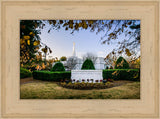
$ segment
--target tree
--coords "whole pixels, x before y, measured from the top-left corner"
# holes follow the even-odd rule
[[[46,65],[46,57],[48,52],[51,53],[52,53],[52,51],[46,44],[44,48],[42,48],[43,54],[44,52],[45,63]]]
[[[50,28],[48,29],[48,33],[53,29],[57,30],[61,28],[63,28],[67,31],[68,30],[70,30],[72,35],[75,31],[84,30],[91,30],[89,31],[94,32],[97,34],[101,32],[105,34],[100,39],[102,44],[107,44],[109,45],[113,43],[113,42],[117,44],[117,48],[107,55],[106,58],[109,57],[114,57],[120,54],[124,53],[129,57],[133,56],[132,59],[137,59],[135,58],[139,56],[136,55],[136,49],[137,51],[140,47],[140,21],[138,20],[22,20],[21,23],[21,29],[26,32],[25,34],[21,32],[21,38],[23,38],[23,36],[25,36],[25,40],[26,38],[25,44],[27,44],[27,49],[31,50],[35,48],[30,48],[29,47],[31,47],[33,42],[30,41],[30,33],[31,33],[32,36],[32,32],[29,30],[32,29],[31,31],[34,31],[34,36],[38,35],[37,36],[37,39],[40,30],[41,28],[42,30],[45,25],[46,24],[50,24]],[[124,35],[127,37],[124,39],[120,39],[120,37],[118,37],[122,35]],[[32,53],[32,51],[26,51],[34,55],[34,53]],[[22,59],[27,60],[29,59],[22,57]],[[22,43],[25,41],[22,39],[21,41]],[[39,44],[38,40],[35,44]],[[32,28],[27,28],[29,26]],[[39,47],[41,45],[41,41],[40,43]],[[24,53],[21,53],[21,57],[22,55]],[[31,46],[28,47],[28,45],[29,45]],[[35,36],[34,40],[36,38]],[[24,47],[23,45],[21,46]]]
[[[35,58],[35,54],[38,50],[40,46],[40,36],[39,38],[40,31],[38,30],[36,30],[36,24],[41,24],[41,22],[36,20],[28,21],[30,20],[21,20],[20,23],[20,63],[22,64],[31,63],[34,59]]]
[[[130,68],[135,69],[139,69],[140,67],[140,57],[137,58],[137,59],[130,61],[129,60],[129,64]]]
[[[53,67],[51,70],[52,71],[65,71],[65,69],[62,63],[61,62],[57,62]]]
[[[53,27],[49,29],[48,33],[49,32],[50,32],[52,28],[55,29],[65,28],[65,30],[71,30],[71,34],[72,34],[76,31],[89,29],[91,32],[95,32],[97,34],[101,32],[105,33],[104,34],[101,38],[102,45],[107,43],[108,45],[115,41],[116,40],[117,45],[117,49],[115,49],[110,53],[116,55],[116,54],[120,54],[124,53],[128,56],[130,57],[130,56],[135,54],[135,49],[138,49],[140,45],[140,21],[138,20],[48,20],[49,24],[52,24]],[[126,39],[119,39],[120,34],[121,35],[125,35],[126,37]],[[110,56],[110,55],[111,54],[107,55]]]
[[[60,61],[66,61],[67,59],[67,57],[66,56],[62,56],[60,59]]]
[[[67,66],[69,70],[71,70],[76,66],[77,62],[77,57],[69,57],[67,61]]]
[[[106,69],[109,69],[108,65],[107,67],[106,65]]]
[[[93,64],[92,60],[88,59],[86,59],[83,64],[81,69],[84,70],[84,69],[89,70],[90,69],[91,70],[95,70],[94,64]]]
[[[51,50],[46,44],[42,43],[39,35],[41,34],[40,30],[46,25],[40,20],[21,20],[20,23],[20,62],[21,66],[24,66],[32,69],[36,67],[37,64],[35,63],[41,62],[42,55],[40,51],[39,53],[39,49],[44,46],[44,48],[42,48],[43,53],[44,51],[45,57],[45,63],[46,65],[46,59],[47,51],[52,52]],[[42,66],[43,68],[44,66],[44,65]]]
[[[87,59],[93,60],[92,61],[94,65],[97,59],[97,56],[95,54],[91,53],[85,53],[87,54],[83,55],[83,61],[85,61]]]
[[[115,67],[115,69],[129,69],[129,65],[127,61],[122,57],[119,57],[116,62]]]

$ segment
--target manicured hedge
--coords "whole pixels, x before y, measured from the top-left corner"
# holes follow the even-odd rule
[[[132,80],[130,81],[134,80],[132,81],[136,80],[139,80],[140,78],[140,70],[138,69],[110,69],[106,70],[103,70],[103,79],[107,79],[122,80]]]
[[[115,67],[115,69],[129,69],[129,65],[127,61],[122,57],[119,57],[116,62]]]
[[[20,78],[25,78],[33,76],[32,75],[32,73],[27,69],[20,67]]]
[[[33,74],[33,78],[38,80],[51,81],[57,81],[55,82],[63,81],[67,79],[71,79],[71,72],[70,71],[66,71],[62,72],[64,71],[57,72],[43,71],[34,71]]]
[[[95,70],[94,64],[93,64],[92,60],[88,59],[86,59],[82,65],[82,68],[80,69],[85,70]]]
[[[135,81],[140,79],[140,70],[138,69],[110,69],[106,70],[103,70],[103,79],[107,79],[122,80],[128,80]],[[54,72],[46,71],[33,71],[33,78],[35,79],[49,81],[54,81],[58,82],[63,81],[66,79],[70,80],[71,78],[71,72],[69,71]]]
[[[61,62],[57,62],[52,68],[51,71],[54,71],[52,72],[57,71],[65,71],[65,69],[62,63]]]

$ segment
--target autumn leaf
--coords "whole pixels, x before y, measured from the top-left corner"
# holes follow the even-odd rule
[[[35,46],[40,44],[40,41],[38,40],[33,43],[34,47]]]
[[[34,32],[30,32],[29,35],[32,35],[33,33]]]
[[[25,25],[21,25],[21,28],[24,29],[27,27]]]
[[[22,37],[26,40],[30,39],[30,36],[24,36]]]
[[[93,20],[89,20],[88,22],[89,24],[93,24]]]
[[[52,51],[49,47],[49,52],[52,53]]]
[[[30,45],[30,40],[27,40],[27,44]]]
[[[47,48],[42,48],[42,51],[45,53],[47,53]]]
[[[127,56],[131,56],[132,55],[129,50],[129,49],[126,48],[125,51],[127,55]]]
[[[82,23],[79,23],[79,27],[82,27]]]

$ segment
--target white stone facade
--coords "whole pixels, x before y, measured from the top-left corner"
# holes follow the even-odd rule
[[[106,69],[107,65],[109,67],[112,65],[107,64],[104,59],[104,57],[97,57],[95,63],[94,61],[94,66],[96,70],[101,70]],[[75,43],[73,43],[73,51],[72,56],[67,58],[67,59],[71,58],[75,58],[77,61],[75,62],[77,62],[75,66],[73,66],[75,67],[71,69],[74,70],[81,70],[81,68],[83,64],[84,60],[83,62],[83,59],[77,57],[76,54],[75,47]],[[61,61],[61,62],[64,66],[66,70],[71,70],[66,68],[69,67],[67,65],[67,61]],[[56,63],[53,63],[53,67],[54,65]]]
[[[86,82],[91,83],[93,83],[91,82],[96,83],[96,82],[99,83],[103,81],[102,72],[102,70],[71,70],[71,77],[72,83],[79,82],[81,83],[82,82],[88,83]]]

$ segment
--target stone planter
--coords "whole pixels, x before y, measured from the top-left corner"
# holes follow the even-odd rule
[[[100,79],[101,81],[103,79],[102,74],[102,70],[72,70],[71,73],[71,79],[75,79],[75,81],[76,83],[79,79],[80,84],[81,83],[83,79],[83,82],[88,83],[86,82],[91,83],[96,83],[96,82],[100,83]],[[72,83],[74,83],[73,80]]]

